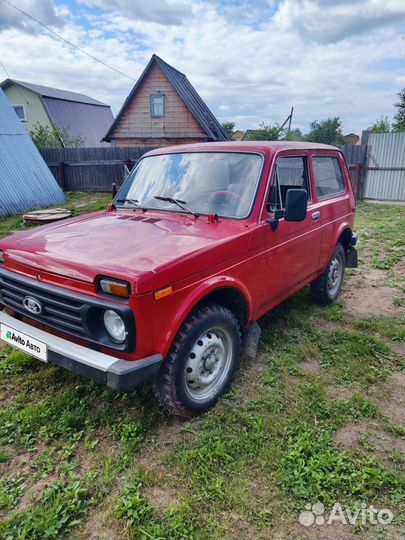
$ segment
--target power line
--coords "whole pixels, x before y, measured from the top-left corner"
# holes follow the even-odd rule
[[[0,61],[0,65],[4,71],[7,77],[7,78],[11,78],[10,77],[9,73],[4,64]]]
[[[106,63],[92,55],[70,41],[66,39],[53,30],[48,26],[31,15],[23,10],[19,8],[7,0],[2,1],[22,14],[34,21],[61,40],[77,50],[81,52],[95,61],[101,64],[119,74],[131,80],[137,82],[134,78]]]
[[[16,88],[17,92],[21,95],[23,99],[26,103],[28,105],[30,105],[30,103],[26,97],[27,96],[24,96],[18,86],[14,87]],[[0,60],[0,65],[6,74],[7,78],[10,79],[12,79],[11,78],[8,71],[3,63]]]

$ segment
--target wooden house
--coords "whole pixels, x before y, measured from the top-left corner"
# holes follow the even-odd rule
[[[61,134],[60,145],[64,147],[71,146],[69,139],[78,141],[73,146],[91,147],[110,146],[100,141],[113,120],[113,116],[109,105],[82,94],[13,79],[5,79],[0,85],[22,124],[28,132],[35,130],[39,126],[49,130],[56,129]],[[67,135],[68,141],[63,139],[63,134]]]
[[[218,121],[183,73],[180,72],[154,54],[145,69],[124,103],[122,107],[103,140],[111,143],[112,146],[133,147],[139,147],[148,146],[159,147],[177,144],[210,141],[223,141],[228,140],[228,136]]]

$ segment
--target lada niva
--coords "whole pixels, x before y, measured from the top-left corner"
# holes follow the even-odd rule
[[[341,289],[345,268],[357,266],[356,235],[354,231],[355,203],[348,168],[340,150],[332,146],[307,143],[277,142],[227,142],[174,146],[152,151],[144,155],[105,211],[88,214],[13,235],[0,241],[0,313],[1,339],[37,358],[93,378],[118,391],[126,391],[151,380],[162,404],[172,413],[189,417],[208,410],[228,389],[237,372],[242,350],[255,350],[258,340],[257,319],[308,284],[317,302],[328,304],[336,299]]]

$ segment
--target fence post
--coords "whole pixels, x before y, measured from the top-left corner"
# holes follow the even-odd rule
[[[61,187],[63,191],[66,191],[67,184],[66,179],[66,172],[67,166],[68,166],[66,162],[62,161],[61,163],[60,161],[61,171]]]
[[[363,168],[361,163],[356,163],[356,190],[355,194],[356,200],[360,198],[361,190],[361,176],[362,168]]]

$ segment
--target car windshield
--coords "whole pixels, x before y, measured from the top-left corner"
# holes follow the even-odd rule
[[[170,211],[180,211],[173,199],[185,205],[187,210],[197,214],[216,214],[226,217],[244,218],[250,213],[260,176],[263,159],[261,155],[250,153],[200,152],[202,153],[178,153],[152,156],[142,159],[118,193],[114,204],[118,207],[135,208],[134,201],[142,208]],[[161,200],[167,198],[172,200]]]

